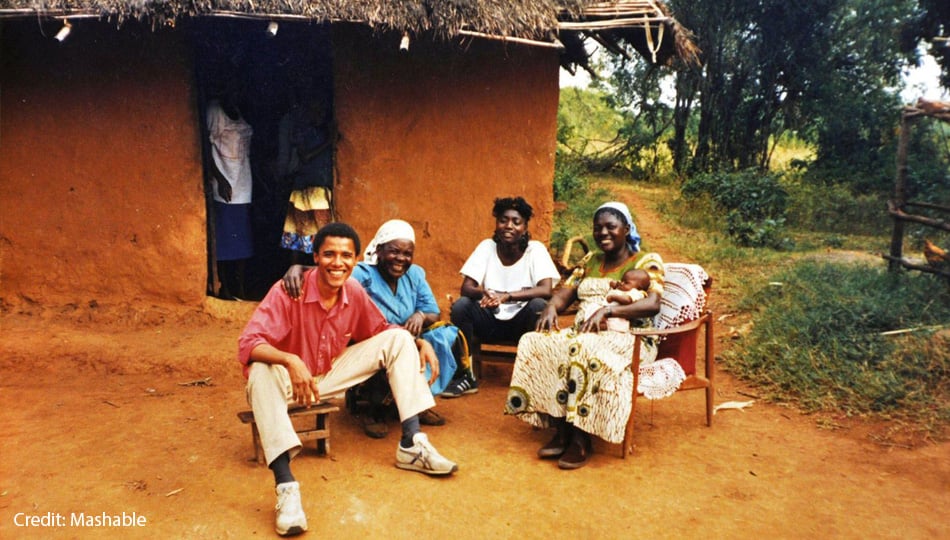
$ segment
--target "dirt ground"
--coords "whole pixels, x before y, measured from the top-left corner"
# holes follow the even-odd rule
[[[597,441],[593,460],[583,469],[565,472],[534,454],[550,435],[502,414],[510,365],[488,364],[479,394],[436,402],[449,424],[427,430],[438,449],[461,465],[456,476],[437,479],[395,469],[396,425],[386,440],[365,438],[357,420],[342,411],[331,416],[331,454],[325,458],[306,450],[294,463],[310,525],[309,537],[364,538],[681,538],[948,538],[950,498],[950,462],[947,444],[881,445],[868,436],[888,427],[832,418],[819,428],[814,417],[757,400],[750,409],[719,411],[710,429],[704,423],[702,392],[684,393],[659,402],[637,404],[634,454],[621,461],[618,447]],[[242,378],[235,358],[236,338],[255,304],[209,300],[203,311],[159,306],[133,308],[118,301],[79,306],[5,305],[0,317],[0,538],[72,538],[124,536],[134,538],[244,538],[273,536],[273,478],[266,468],[253,462],[249,428],[238,421],[235,413],[246,408]],[[716,375],[716,401],[749,401],[756,393],[720,370]],[[664,230],[657,218],[631,197],[642,234]],[[731,318],[725,318],[717,330],[719,348],[729,347]],[[677,256],[658,236],[649,245],[671,261]],[[729,314],[728,294],[721,294],[712,305],[718,314]],[[104,516],[119,523],[113,526],[95,526]],[[94,521],[81,527],[75,519]]]

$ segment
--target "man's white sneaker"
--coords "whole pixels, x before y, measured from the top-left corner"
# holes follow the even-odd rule
[[[297,535],[306,531],[308,526],[305,514],[302,508],[298,482],[287,482],[276,485],[277,499],[275,528],[278,535],[283,536]]]
[[[432,475],[448,475],[458,470],[457,464],[443,457],[432,445],[424,433],[418,433],[413,436],[413,446],[407,449],[398,444],[396,455],[396,467],[403,469],[417,471]]]

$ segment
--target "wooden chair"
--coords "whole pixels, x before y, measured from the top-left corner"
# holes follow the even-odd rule
[[[684,370],[686,378],[677,391],[705,389],[706,395],[706,425],[711,427],[713,408],[714,374],[715,374],[713,316],[706,303],[711,290],[712,280],[700,266],[680,263],[667,263],[665,267],[666,273],[665,291],[660,312],[656,317],[655,330],[631,330],[636,336],[632,354],[632,366],[640,366],[641,340],[647,336],[655,336],[661,339],[657,358],[673,358]],[[638,391],[640,369],[634,369],[632,405],[622,444],[622,457],[626,458],[627,454],[632,451],[632,437],[634,429],[634,415],[637,398],[641,395]],[[696,369],[700,330],[704,331],[705,342],[703,359],[704,369],[702,375],[698,374]],[[699,283],[702,289],[702,294],[695,294]]]

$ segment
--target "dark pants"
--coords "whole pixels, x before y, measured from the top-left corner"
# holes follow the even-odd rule
[[[527,305],[510,320],[499,320],[494,317],[492,312],[479,306],[478,301],[465,297],[461,297],[452,305],[450,318],[452,323],[459,328],[469,343],[483,342],[516,341],[525,333],[534,330],[540,313],[546,305],[546,300],[539,298],[531,299]]]

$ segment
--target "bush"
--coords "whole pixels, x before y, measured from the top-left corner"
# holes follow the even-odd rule
[[[850,187],[844,184],[828,183],[818,185],[801,180],[794,175],[786,174],[784,183],[789,195],[787,215],[789,225],[813,231],[847,234],[875,235],[889,232],[894,223],[886,212],[885,196],[874,193],[853,193]]]
[[[559,152],[556,156],[553,189],[554,197],[555,201],[569,201],[588,190],[588,182],[582,173],[584,168],[575,161],[566,158]]]
[[[932,276],[915,273],[894,274],[864,266],[844,266],[805,260],[769,279],[770,285],[746,296],[741,306],[757,309],[754,328],[746,338],[726,353],[726,364],[737,374],[765,387],[779,400],[796,400],[805,411],[842,410],[852,414],[900,412],[931,424],[950,420],[950,397],[946,388],[950,371],[950,354],[931,345],[932,332],[950,320],[950,289]],[[917,329],[893,335],[882,335],[883,331]]]
[[[719,210],[726,214],[727,233],[740,245],[751,247],[768,247],[783,249],[790,247],[791,241],[783,236],[787,198],[787,193],[775,175],[754,170],[747,170],[742,172],[701,174],[687,180],[682,187],[682,195],[687,198],[698,198],[704,195],[711,198]]]

